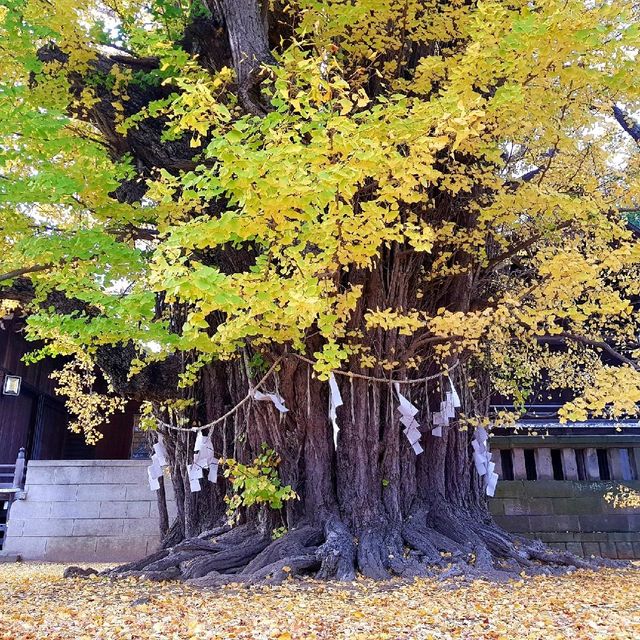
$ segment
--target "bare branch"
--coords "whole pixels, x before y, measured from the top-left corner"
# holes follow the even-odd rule
[[[557,152],[558,143],[556,143],[553,148],[549,149],[543,156],[549,159],[545,164],[530,171],[521,176],[520,181],[523,182],[528,182],[532,181],[535,177],[540,176],[539,182],[541,181],[546,173],[549,169],[551,165],[552,159],[556,156]]]

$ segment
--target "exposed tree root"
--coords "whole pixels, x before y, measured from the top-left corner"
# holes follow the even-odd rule
[[[324,580],[333,579],[340,581],[350,581],[356,578],[355,564],[356,548],[354,540],[348,529],[338,518],[328,520],[325,526],[325,542],[318,549],[316,554],[321,564],[317,577]]]
[[[353,534],[338,517],[329,518],[323,524],[307,523],[289,532],[279,539],[273,540],[253,526],[221,527],[158,552],[138,562],[130,563],[105,572],[110,577],[140,576],[153,580],[181,580],[200,587],[218,587],[228,584],[277,584],[299,574],[326,580],[352,581],[358,573],[373,579],[384,580],[393,577],[409,578],[431,575],[443,580],[450,578],[506,580],[521,574],[557,573],[578,568],[593,569],[604,566],[619,566],[625,563],[599,558],[581,558],[567,552],[552,551],[540,542],[509,534],[496,527],[491,521],[440,509],[438,514],[417,512],[400,525],[384,522],[377,526],[365,527]],[[79,575],[70,570],[69,575]]]

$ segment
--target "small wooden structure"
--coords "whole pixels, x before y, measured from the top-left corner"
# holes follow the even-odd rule
[[[68,428],[69,419],[63,399],[56,394],[55,381],[51,377],[51,373],[62,366],[64,359],[46,358],[32,365],[25,364],[22,357],[40,346],[26,340],[23,333],[24,320],[20,318],[3,318],[0,330],[0,390],[6,375],[21,376],[22,382],[18,396],[0,394],[0,465],[14,465],[18,451],[24,448],[26,460],[95,459],[126,459],[130,457],[135,407],[124,413],[117,413],[102,429],[104,436],[95,446],[86,445],[83,435],[72,433]]]

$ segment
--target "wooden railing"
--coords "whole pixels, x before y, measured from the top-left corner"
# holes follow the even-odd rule
[[[20,496],[24,489],[25,473],[26,468],[25,449],[20,448],[15,464],[0,464],[0,549],[2,548],[6,532],[9,514],[12,503]]]
[[[541,429],[537,436],[525,435],[496,436],[492,441],[493,459],[502,480],[557,480],[590,481],[636,481],[640,479],[640,429],[635,428],[619,433],[613,428],[607,433],[574,432],[556,427],[543,434]]]

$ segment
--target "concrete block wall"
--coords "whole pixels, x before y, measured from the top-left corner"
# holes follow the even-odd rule
[[[121,562],[135,560],[155,550],[159,542],[159,529],[156,493],[149,490],[146,468],[150,462],[143,460],[90,460],[38,461],[29,461],[27,470],[24,499],[15,501],[11,508],[4,551],[10,554],[17,554],[26,560],[73,562]],[[175,503],[171,498],[170,483],[164,482],[170,497],[168,504],[170,519],[175,513]]]
[[[604,499],[604,495],[617,487],[617,483],[598,481],[565,481],[543,480],[531,481],[499,481],[495,496],[489,504],[496,522],[507,530],[542,540],[554,548],[566,550],[583,556],[598,555],[611,558],[628,559],[640,559],[640,508],[616,508]],[[623,484],[640,492],[640,481],[631,481]]]

